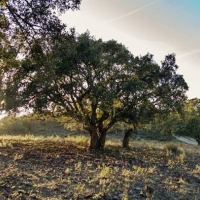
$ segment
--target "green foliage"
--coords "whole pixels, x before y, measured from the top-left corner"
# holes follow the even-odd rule
[[[187,122],[183,121],[184,120],[180,120],[174,125],[173,130],[173,132],[176,136],[176,134],[179,135],[185,135],[183,136],[187,135],[186,132],[187,126]]]
[[[148,140],[163,141],[170,141],[174,139],[174,138],[171,134],[169,135],[163,134],[160,130],[156,129],[139,129],[138,132],[139,137],[142,139]]]
[[[192,117],[194,118],[190,118],[186,121],[182,120],[180,120],[176,123],[174,127],[173,132],[175,135],[188,136],[193,138],[197,140],[198,144],[200,144],[200,119],[198,118]]]
[[[117,122],[117,123],[113,125],[109,131],[109,133],[114,134],[119,134],[117,133],[124,134],[125,131],[131,127],[127,124],[123,122]]]
[[[196,118],[191,118],[188,120],[187,127],[189,133],[190,131],[191,135],[196,134],[194,135],[199,135],[200,133],[200,119]]]
[[[154,117],[156,113],[168,113],[174,110],[179,109],[185,99],[185,93],[188,88],[182,76],[175,73],[178,67],[175,62],[175,55],[167,55],[161,67],[153,60],[153,56],[149,54],[139,57],[135,57],[122,45],[113,40],[104,42],[101,39],[97,40],[87,32],[78,36],[73,30],[70,34],[64,34],[57,40],[52,40],[49,45],[52,47],[50,51],[44,51],[40,44],[40,40],[35,41],[32,45],[30,53],[22,62],[21,67],[16,69],[12,76],[12,80],[7,80],[6,87],[4,91],[6,110],[15,110],[20,106],[33,109],[38,112],[48,111],[57,116],[65,115],[83,124],[85,130],[87,130],[92,135],[95,129],[96,134],[104,134],[117,122],[123,122],[134,125],[148,121]],[[16,100],[16,104],[11,104],[13,98]],[[12,90],[12,98],[10,95]]]
[[[55,43],[52,52],[44,57],[40,57],[43,53],[38,43],[33,44],[30,54],[31,59],[27,59],[22,63],[22,67],[14,74],[14,78],[18,81],[18,85],[21,89],[19,94],[23,96],[22,106],[26,105],[38,110],[54,106],[54,112],[66,113],[77,120],[82,122],[87,118],[95,124],[98,123],[98,119],[112,121],[110,125],[120,120],[125,119],[132,121],[144,120],[149,118],[159,111],[167,112],[178,107],[185,98],[184,94],[187,89],[187,86],[183,78],[175,73],[177,66],[173,63],[174,56],[167,56],[161,68],[153,61],[153,57],[149,54],[142,57],[134,57],[124,46],[113,41],[104,42],[100,40],[96,40],[87,33],[77,37],[69,35],[61,38],[61,43]],[[169,73],[165,68],[169,67],[166,63],[170,63],[175,66]],[[166,101],[167,97],[171,98],[173,93],[173,99]],[[180,98],[175,98],[176,91]],[[176,87],[172,84],[176,80]],[[168,91],[166,97],[166,87]],[[164,71],[167,71],[165,76]]]
[[[29,133],[29,129],[24,123],[23,125],[23,121],[18,118],[17,118],[13,116],[10,116],[6,117],[0,120],[0,133],[7,134],[18,134]]]
[[[0,29],[8,33],[9,35],[22,40],[24,39],[29,40],[32,38],[37,38],[40,36],[46,36],[50,35],[54,37],[59,35],[63,31],[65,31],[66,26],[59,20],[58,15],[63,13],[70,9],[74,10],[79,8],[81,0],[51,0],[47,1],[41,0],[34,1],[30,0],[23,1],[17,0],[10,0],[1,2],[0,7],[0,11],[1,15],[0,16],[7,21],[7,26],[3,26],[2,23]]]
[[[180,148],[176,145],[178,144],[169,143],[171,144],[167,144],[165,147],[165,150],[173,154],[177,154],[181,152],[179,149]]]
[[[75,132],[79,133],[83,133],[84,132],[83,125],[72,118],[71,118],[67,116],[60,116],[56,118],[57,122],[61,123],[65,129]]]
[[[182,113],[184,118],[187,119],[188,119],[192,117],[200,118],[200,99],[196,98],[191,99],[187,100],[184,104],[184,112]]]
[[[23,134],[21,135],[29,134],[37,136],[49,136],[58,134],[65,136],[71,133],[71,131],[70,130],[65,128],[58,120],[52,118],[48,118],[43,116],[27,116],[17,117],[14,115],[10,115],[0,120],[0,134],[16,135]]]
[[[6,87],[7,87],[5,83],[9,80],[11,81],[12,77],[12,75],[11,75],[20,64],[20,62],[16,59],[17,55],[17,51],[12,45],[7,36],[2,32],[0,32],[0,89],[0,111],[2,111],[2,109],[6,109],[5,107],[5,97],[3,91]],[[14,98],[13,100],[8,103],[10,104],[14,104],[15,102]],[[6,97],[7,100],[6,101],[9,101],[9,98]],[[12,91],[11,92],[12,94]],[[10,95],[11,97],[11,94]]]
[[[141,124],[139,130],[137,131],[141,132],[138,134],[142,135],[143,138],[153,140],[165,141],[169,141],[174,139],[173,134],[174,124],[175,126],[176,122],[180,119],[180,114],[177,112],[171,112],[167,115],[166,116],[166,112],[164,113],[160,113],[155,116],[152,120],[147,123],[143,124]]]
[[[146,133],[145,134],[146,138],[150,139],[163,137],[163,139],[168,136],[172,138],[174,133],[174,135],[185,136],[191,137],[197,140],[198,144],[200,140],[200,100],[197,98],[193,98],[195,99],[190,99],[185,101],[181,110],[177,110],[180,112],[172,112],[171,111],[169,115],[158,115],[149,123],[144,125],[147,127],[142,131]]]
[[[19,60],[23,57],[29,54],[34,49],[35,53],[32,55],[42,56],[40,53],[39,48],[44,50],[50,49],[50,40],[58,41],[61,34],[67,34],[66,25],[62,23],[58,16],[64,13],[70,9],[72,10],[79,9],[79,7],[81,0],[47,0],[49,1],[39,0],[35,1],[29,0],[24,1],[16,0],[2,0],[0,3],[0,71],[1,69],[0,82],[1,80],[3,72],[7,71],[6,78],[11,79],[10,75],[15,71],[16,65],[19,65]],[[15,93],[15,88],[9,93]],[[39,41],[41,45],[35,45]],[[9,80],[12,82],[15,80]],[[18,61],[15,60],[18,58]],[[12,103],[15,104],[16,102]]]

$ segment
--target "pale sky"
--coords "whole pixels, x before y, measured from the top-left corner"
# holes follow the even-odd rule
[[[69,28],[74,27],[79,34],[89,30],[91,34],[97,38],[101,38],[105,41],[112,39],[116,40],[120,43],[124,44],[135,56],[142,55],[149,53],[153,54],[155,59],[158,64],[163,60],[167,54],[176,53],[177,63],[179,67],[178,73],[183,75],[189,87],[187,94],[189,98],[200,98],[200,0],[82,0],[80,10],[76,11],[69,11],[61,18],[65,21]]]

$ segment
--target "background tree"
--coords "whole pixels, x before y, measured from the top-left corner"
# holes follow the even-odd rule
[[[196,98],[192,99],[187,100],[184,104],[184,107],[182,115],[173,126],[173,132],[175,135],[186,136],[194,138],[198,143],[199,146],[200,144],[200,99]]]
[[[198,118],[193,117],[189,118],[189,119],[185,121],[186,120],[180,120],[174,125],[173,129],[173,133],[180,136],[186,136],[194,138],[198,143],[199,146],[200,144],[200,119]]]
[[[199,118],[200,118],[200,99],[196,98],[191,99],[187,100],[184,104],[184,108],[183,117],[187,119],[188,118],[194,117]]]
[[[147,120],[159,112],[168,112],[179,107],[185,99],[185,93],[187,89],[187,85],[181,75],[176,74],[177,67],[174,54],[167,56],[161,67],[153,60],[153,56],[149,54],[141,57],[135,57],[122,45],[113,40],[105,42],[101,40],[97,40],[86,33],[79,36],[73,33],[68,35],[65,34],[56,41],[52,40],[52,51],[44,51],[41,47],[40,43],[36,41],[32,46],[30,53],[22,63],[21,67],[16,69],[15,73],[12,73],[12,79],[8,80],[4,92],[5,106],[6,110],[14,111],[21,106],[29,108],[33,108],[35,112],[48,110],[54,113],[68,116],[83,124],[84,129],[87,130],[91,137],[89,149],[103,149],[105,144],[106,134],[109,129],[116,123],[121,121],[135,125],[139,122]],[[15,99],[16,103],[14,105],[10,103],[10,98]]]

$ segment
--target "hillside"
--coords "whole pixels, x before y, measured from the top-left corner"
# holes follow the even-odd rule
[[[11,199],[15,200],[20,199],[56,199],[148,199],[180,199],[184,200],[189,199],[199,199],[200,181],[200,152],[198,146],[193,146],[177,143],[137,141],[132,142],[129,150],[122,149],[119,142],[114,140],[108,140],[106,144],[106,150],[102,152],[91,153],[87,151],[87,147],[88,139],[82,136],[56,137],[52,136],[46,137],[29,135],[23,136],[8,136],[2,135],[0,138],[0,171],[1,175],[0,184],[0,199]]]

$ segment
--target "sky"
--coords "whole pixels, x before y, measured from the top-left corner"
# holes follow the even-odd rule
[[[178,73],[182,74],[189,87],[189,91],[187,93],[189,99],[194,98],[200,98],[200,0],[82,0],[80,10],[76,11],[69,11],[60,17],[67,24],[69,28],[74,27],[79,34],[89,30],[91,35],[95,36],[96,39],[100,38],[105,41],[113,39],[123,44],[136,56],[144,55],[148,53],[153,54],[155,60],[159,65],[166,55],[173,53],[176,53],[176,60],[179,67]]]

